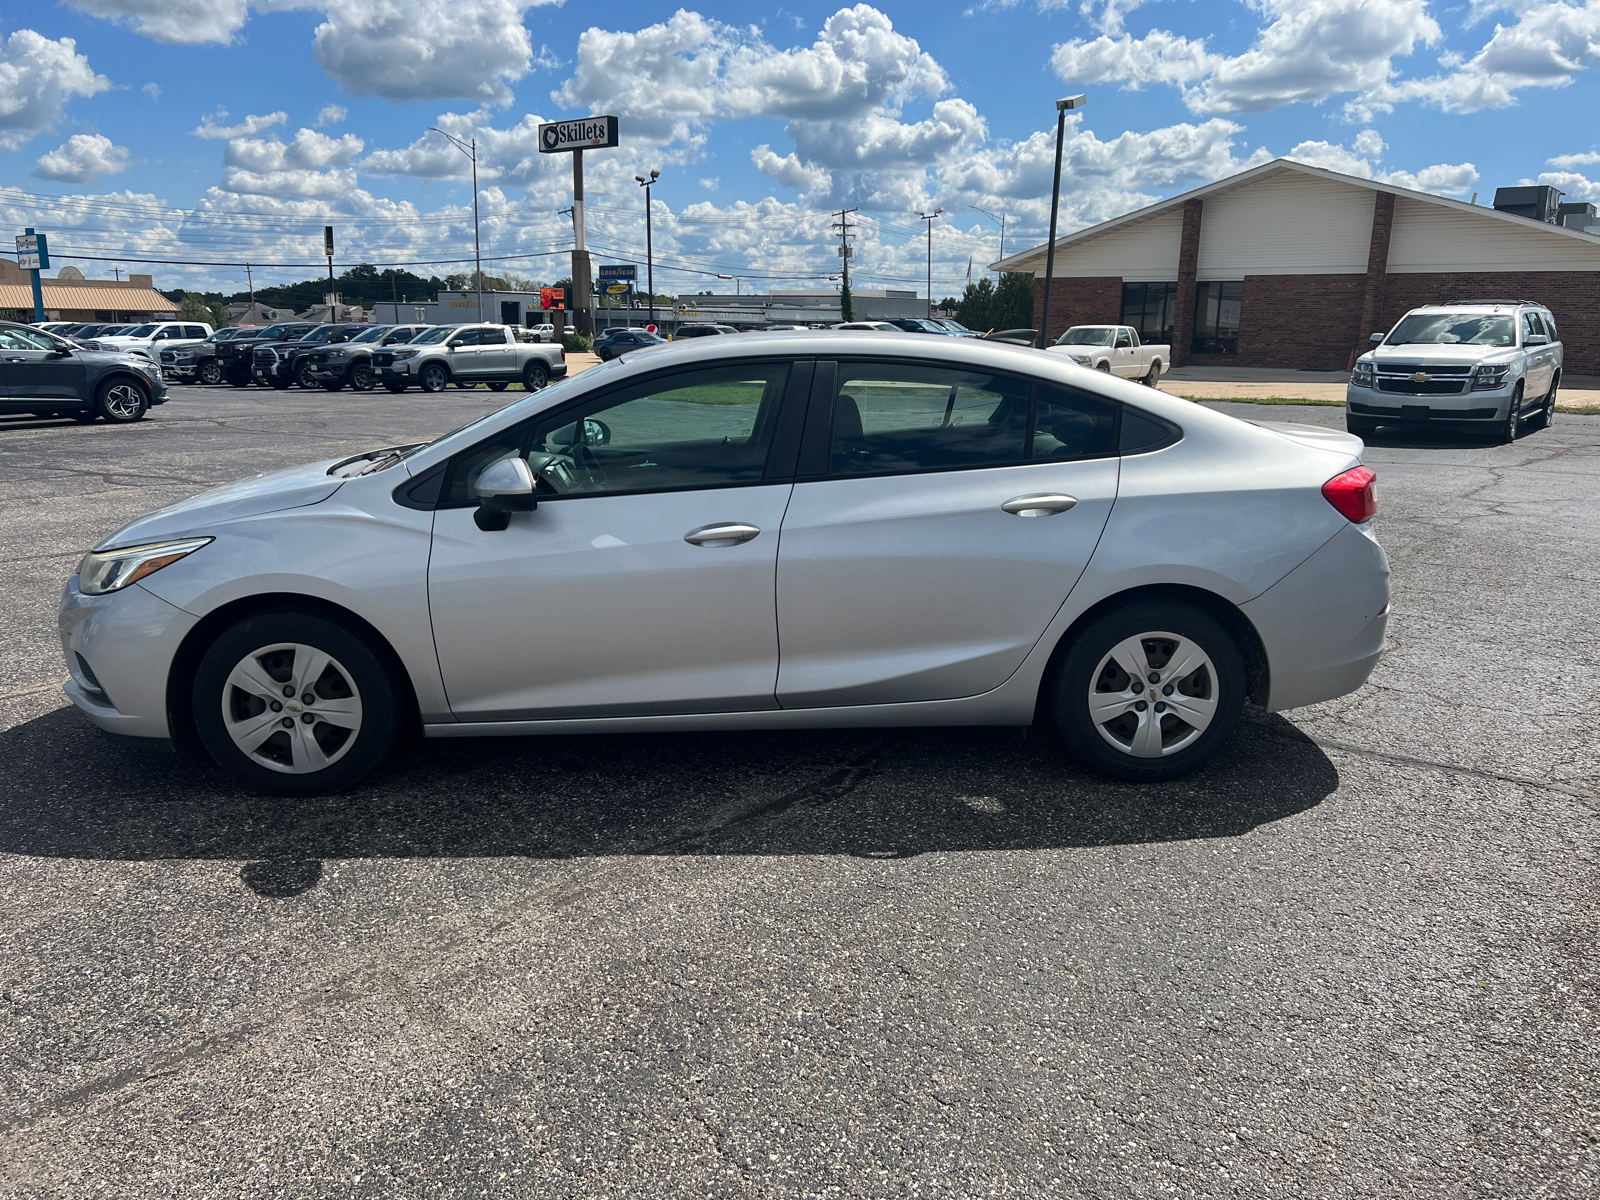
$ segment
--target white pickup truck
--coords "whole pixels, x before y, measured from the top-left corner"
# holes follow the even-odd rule
[[[1068,354],[1078,364],[1126,378],[1137,379],[1153,388],[1170,363],[1170,346],[1163,344],[1142,344],[1138,333],[1134,328],[1123,325],[1079,325],[1067,329],[1056,342],[1046,348],[1047,352]]]

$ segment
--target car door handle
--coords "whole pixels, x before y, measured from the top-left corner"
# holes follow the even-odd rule
[[[692,545],[713,547],[738,545],[751,540],[758,536],[762,530],[753,525],[744,523],[718,523],[700,527],[691,531],[684,536],[684,540]]]
[[[1052,515],[1064,512],[1074,507],[1078,502],[1076,498],[1064,494],[1054,493],[1023,495],[1007,501],[1001,505],[1002,510],[1008,513],[1024,517],[1036,517]]]

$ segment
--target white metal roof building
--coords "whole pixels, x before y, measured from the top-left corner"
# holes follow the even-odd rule
[[[1052,338],[1074,323],[1134,324],[1146,340],[1172,343],[1174,363],[1341,369],[1368,347],[1367,338],[1417,305],[1475,298],[1530,299],[1549,305],[1560,325],[1568,372],[1600,373],[1600,235],[1281,159],[1057,239],[1049,331]],[[1042,245],[992,264],[991,269],[1034,273],[1036,321],[1041,318],[1046,248]]]

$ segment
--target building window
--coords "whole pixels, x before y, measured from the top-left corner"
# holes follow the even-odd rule
[[[1124,283],[1122,291],[1122,323],[1134,327],[1144,343],[1172,343],[1177,287],[1176,282],[1166,283]]]
[[[1242,281],[1206,282],[1197,285],[1194,333],[1191,352],[1198,354],[1237,354],[1242,302]]]

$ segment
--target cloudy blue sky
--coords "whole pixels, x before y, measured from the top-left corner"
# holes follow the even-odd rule
[[[658,281],[674,291],[729,287],[716,274],[746,274],[746,290],[818,285],[837,262],[827,237],[830,207],[860,208],[857,282],[864,286],[921,283],[926,247],[915,210],[948,209],[934,229],[934,292],[953,293],[999,251],[998,227],[974,209],[1007,215],[1007,250],[1039,241],[1047,219],[1055,97],[1083,90],[1091,101],[1068,125],[1062,221],[1074,229],[1281,155],[1459,197],[1534,179],[1600,201],[1595,65],[1600,53],[1600,0],[1478,0],[1452,5],[1414,0],[985,0],[956,3],[805,4],[585,5],[546,0],[43,0],[5,5],[0,21],[0,206],[12,226],[37,225],[91,274],[109,274],[114,256],[218,265],[149,265],[161,286],[241,288],[248,260],[259,284],[311,276],[325,222],[339,228],[339,262],[425,263],[471,256],[471,192],[466,161],[428,127],[479,139],[486,268],[548,279],[566,272],[570,160],[537,152],[533,127],[556,116],[619,115],[624,146],[588,156],[590,240],[600,262],[640,258],[645,237],[635,173],[660,168],[655,207]]]

